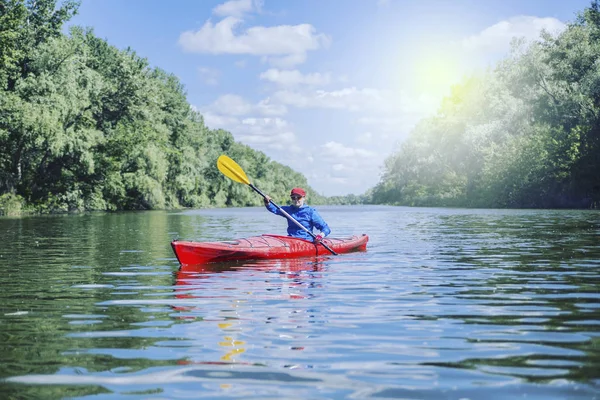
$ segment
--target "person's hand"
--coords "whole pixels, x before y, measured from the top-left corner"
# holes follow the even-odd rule
[[[265,206],[268,206],[271,200],[270,196],[266,195],[265,194],[264,201]]]
[[[321,234],[318,234],[315,238],[315,242],[318,243],[320,243],[324,238],[325,237]]]

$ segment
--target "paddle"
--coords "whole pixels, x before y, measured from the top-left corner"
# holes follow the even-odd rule
[[[225,155],[221,155],[217,161],[217,167],[224,175],[237,182],[248,185],[265,199],[267,196],[250,182],[242,168],[233,160],[229,157]],[[291,216],[273,201],[271,199],[270,203],[274,205],[283,215],[300,228],[307,232],[313,239],[317,239],[315,235]],[[319,243],[335,256],[337,253],[324,243],[321,240]]]

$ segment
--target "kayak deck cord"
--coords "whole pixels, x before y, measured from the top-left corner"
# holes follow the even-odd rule
[[[269,242],[266,238],[261,236],[259,240],[267,246],[256,246],[254,242],[247,239],[242,239],[247,243],[246,247],[254,248],[259,247],[267,247],[271,248],[276,247],[281,247],[281,244],[278,244],[274,245],[270,243]],[[277,239],[278,243],[282,243],[285,247],[289,247],[289,244],[285,242],[285,241],[275,237],[270,236],[272,237],[270,238]]]

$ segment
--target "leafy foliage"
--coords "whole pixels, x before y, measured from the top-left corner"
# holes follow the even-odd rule
[[[421,122],[398,151],[386,160],[382,179],[369,196],[368,202],[428,206],[523,207],[557,207],[600,208],[600,37],[600,9],[598,1],[594,0],[566,30],[556,38],[544,32],[538,41],[529,45],[515,41],[511,54],[492,71],[464,80],[443,103],[437,115]]]
[[[216,159],[225,152],[242,165],[255,182],[274,198],[286,199],[292,186],[305,186],[318,202],[322,198],[308,187],[305,177],[284,166],[272,161],[262,153],[235,142],[230,132],[209,129],[204,125],[203,117],[190,108],[182,85],[175,76],[159,69],[149,67],[147,60],[138,56],[131,49],[119,50],[94,35],[93,31],[74,27],[67,36],[61,33],[62,26],[77,10],[78,2],[64,0],[58,8],[55,0],[0,0],[0,163],[0,195],[6,194],[5,203],[15,204],[15,198],[42,212],[57,212],[87,210],[159,209],[178,207],[245,206],[262,204],[261,199],[244,185],[234,184],[217,172]]]

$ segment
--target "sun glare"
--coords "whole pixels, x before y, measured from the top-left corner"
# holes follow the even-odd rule
[[[420,93],[427,94],[438,95],[447,93],[454,84],[458,83],[461,78],[461,72],[460,64],[457,57],[450,53],[438,52],[437,53],[429,54],[418,58],[414,65],[414,82],[415,90]]]

